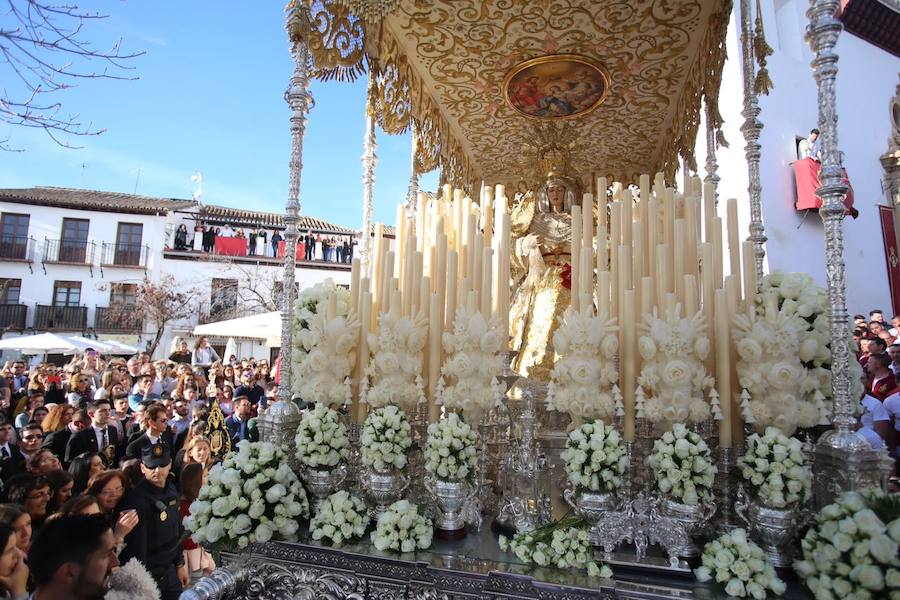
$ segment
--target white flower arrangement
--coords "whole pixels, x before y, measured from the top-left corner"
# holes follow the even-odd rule
[[[751,597],[757,600],[765,600],[769,591],[779,597],[783,596],[787,585],[778,577],[773,567],[760,547],[750,540],[745,530],[735,529],[708,543],[704,548],[701,559],[702,565],[694,571],[698,581],[705,582],[713,580],[723,586],[728,597]]]
[[[777,428],[769,427],[762,436],[754,434],[746,438],[746,451],[739,461],[742,478],[752,491],[754,496],[767,507],[780,509],[805,502],[810,496],[812,477],[811,469],[803,453],[801,442],[795,438],[787,438]]]
[[[378,472],[383,472],[390,468],[404,469],[408,463],[407,454],[412,444],[410,424],[404,412],[395,406],[390,405],[376,409],[366,418],[363,429],[360,435],[361,451],[361,459],[364,465]]]
[[[339,546],[346,541],[362,537],[365,533],[369,523],[369,517],[368,510],[364,501],[344,490],[339,490],[326,498],[319,509],[318,513],[310,520],[310,527],[311,535],[314,540],[329,543],[334,546]]]
[[[426,471],[442,480],[459,480],[471,477],[474,473],[476,458],[476,437],[473,429],[455,413],[449,413],[441,420],[428,426],[428,436],[424,453]]]
[[[805,339],[806,323],[800,316],[777,309],[777,297],[771,293],[761,310],[758,306],[753,313],[736,315],[733,322],[734,345],[738,355],[737,370],[739,385],[749,394],[742,406],[745,421],[761,431],[770,426],[777,427],[784,435],[792,435],[798,427],[811,427],[828,421],[829,410],[821,387],[827,382],[817,376],[823,372],[828,375],[827,385],[830,390],[830,371],[821,370],[813,373],[804,366],[803,359],[811,356],[803,349],[809,340]]]
[[[558,568],[575,568],[586,569],[591,577],[612,578],[613,572],[607,565],[598,566],[594,559],[594,553],[588,530],[581,521],[573,517],[567,517],[529,532],[518,533],[511,540],[502,535],[499,538],[500,549],[505,552],[513,552],[521,561],[542,566],[552,566]]]
[[[687,505],[696,505],[712,499],[713,484],[717,469],[711,458],[709,447],[698,434],[689,430],[682,424],[675,424],[672,429],[654,442],[654,451],[647,459],[647,463],[654,471],[657,488],[674,500]]]
[[[307,401],[321,403],[331,406],[348,403],[351,397],[350,375],[355,364],[355,350],[358,339],[359,322],[357,316],[349,313],[349,291],[336,285],[330,278],[300,292],[296,303],[293,336],[292,369],[292,389]]]
[[[569,481],[575,486],[595,492],[615,492],[621,485],[623,475],[628,466],[628,456],[621,437],[618,432],[599,419],[591,423],[587,423],[569,433],[565,450],[561,454]]]
[[[894,600],[900,596],[900,557],[897,552],[900,541],[900,494],[887,494],[879,489],[870,489],[860,492],[846,492],[834,503],[826,506],[817,514],[815,524],[801,541],[803,559],[794,563],[793,567],[817,600],[828,598],[855,599],[865,598]]]
[[[618,349],[617,325],[605,314],[594,316],[588,309],[578,312],[569,308],[559,318],[559,326],[553,337],[554,351],[558,356],[553,368],[547,394],[547,405],[549,409],[567,413],[577,420],[612,419],[615,415],[617,402],[621,397],[617,386],[618,376],[615,360]]]
[[[637,348],[644,362],[638,380],[640,395],[647,397],[641,404],[639,417],[645,417],[651,422],[667,428],[676,423],[698,423],[710,418],[710,405],[704,397],[707,392],[713,390],[714,380],[707,373],[703,363],[710,351],[706,320],[700,312],[688,318],[681,317],[679,304],[674,312],[661,319],[656,313],[644,315],[644,323],[639,324],[639,330],[642,334],[638,339]]]
[[[298,528],[298,517],[309,517],[309,506],[305,490],[290,467],[283,450],[268,442],[250,442],[245,440],[238,443],[236,452],[230,453],[223,462],[210,468],[207,482],[201,489],[197,500],[191,504],[189,516],[184,519],[184,524],[198,544],[220,545],[231,548],[244,548],[251,542],[267,542],[273,539],[295,541]]]
[[[112,571],[109,578],[109,587],[104,596],[104,600],[131,600],[138,597],[144,600],[160,600],[161,596],[157,585],[151,574],[137,558],[132,557],[126,564]]]
[[[304,415],[297,429],[295,438],[296,448],[296,456],[304,466],[314,469],[326,470],[334,467],[348,459],[350,446],[346,428],[340,421],[336,411],[322,404],[318,404]]]
[[[499,402],[501,395],[500,385],[496,378],[503,368],[501,351],[506,345],[506,333],[501,331],[499,320],[495,316],[488,320],[479,312],[468,313],[461,305],[455,315],[453,331],[443,333],[442,342],[446,357],[437,386],[437,403],[443,405],[448,409],[462,410],[467,420],[473,423],[479,422],[483,414]]]
[[[376,528],[370,535],[371,541],[377,549],[382,551],[388,549],[403,552],[410,552],[420,549],[424,550],[430,547],[432,542],[433,529],[431,521],[419,514],[418,507],[407,500],[400,500],[390,505],[378,518]]]
[[[405,316],[399,317],[390,313],[379,315],[376,333],[367,335],[370,358],[360,393],[360,401],[375,408],[390,405],[400,406],[409,414],[413,414],[417,403],[425,401],[422,373],[423,363],[423,351],[427,342],[428,324],[421,312],[415,317]]]

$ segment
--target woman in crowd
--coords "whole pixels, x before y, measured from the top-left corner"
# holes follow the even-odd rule
[[[0,556],[0,594],[4,598],[12,600],[20,600],[28,597],[27,586],[29,571],[25,561],[25,554],[18,548],[17,535],[13,528],[5,524],[0,524],[0,548],[2,552]]]
[[[269,365],[267,361],[261,361],[258,365],[256,373],[256,378],[263,387],[270,381],[270,370]]]
[[[17,547],[26,555],[31,545],[33,531],[31,517],[20,505],[9,503],[4,504],[0,504],[0,523],[11,527],[17,536]]]
[[[43,475],[45,476],[54,471],[58,471],[62,469],[62,465],[56,455],[50,450],[46,448],[42,448],[34,454],[26,459],[26,470],[30,473],[37,475]]]
[[[100,384],[94,394],[94,400],[105,399],[111,399],[112,388],[118,381],[118,372],[114,369],[105,369],[101,375],[100,380]]]
[[[183,518],[190,515],[190,505],[199,495],[200,489],[206,480],[206,470],[196,463],[184,465],[180,478],[181,499],[180,504],[180,513]],[[186,537],[183,544],[185,563],[188,567],[189,573],[201,572],[204,576],[209,574],[216,568],[213,558],[205,549],[194,542],[190,537]]]
[[[233,386],[236,384],[235,379],[235,370],[233,364],[228,364],[224,367],[223,374],[223,381],[222,385],[229,384]]]
[[[200,367],[204,369],[204,372],[209,369],[213,362],[221,360],[214,348],[210,345],[206,337],[202,337],[198,339],[193,352],[191,364],[195,367]]]
[[[73,515],[82,515],[99,514],[100,510],[97,501],[93,496],[82,494],[70,498],[67,502],[62,505],[57,513],[62,516]]]
[[[214,460],[212,455],[210,441],[201,433],[205,427],[205,423],[203,426],[195,428],[191,431],[197,432],[190,440],[186,441],[183,451],[183,465],[198,464],[207,472],[214,464]]]
[[[79,372],[71,375],[68,392],[66,399],[70,405],[81,408],[85,407],[93,399],[92,381],[89,376]]]
[[[59,469],[45,474],[50,487],[51,497],[48,506],[48,513],[53,514],[57,512],[72,496],[74,485],[74,478],[69,472]]]
[[[41,422],[46,418],[48,411],[44,406],[45,400],[43,396],[39,395],[28,397],[25,410],[17,415],[15,421],[15,426],[17,430],[21,430],[26,424],[32,421]],[[35,413],[39,410],[42,411],[42,416],[38,418]]]
[[[90,480],[98,474],[106,470],[106,464],[105,459],[102,454],[85,452],[75,457],[69,465],[69,472],[74,476],[74,484],[73,493],[78,494],[82,493],[87,487]]]
[[[41,423],[42,428],[45,434],[49,434],[53,432],[61,430],[68,426],[72,419],[74,412],[74,408],[67,404],[58,404],[50,409],[47,415]]]
[[[203,368],[198,367],[193,370],[194,385],[197,387],[198,391],[205,390],[208,385],[208,380],[207,380],[205,372]]]
[[[110,470],[99,473],[91,480],[87,488],[85,493],[96,498],[101,512],[105,514],[113,514],[117,512],[117,508],[124,495],[129,483],[123,472],[119,470]]]
[[[22,506],[31,519],[32,528],[40,528],[47,516],[47,508],[50,498],[50,489],[46,477],[29,474],[20,474],[12,477],[6,482],[5,496],[8,503]]]

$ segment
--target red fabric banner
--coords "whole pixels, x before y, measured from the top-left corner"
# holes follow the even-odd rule
[[[810,158],[805,158],[793,162],[793,170],[797,189],[796,210],[819,209],[822,205],[822,200],[815,193],[820,186],[818,175],[821,167],[820,163]],[[844,200],[844,204],[847,209],[847,213],[855,219],[858,215],[858,211],[853,207],[854,201],[852,188],[845,168],[842,181],[848,186],[848,191]]]
[[[299,260],[304,260],[305,256],[305,244],[301,242],[297,244],[296,254],[295,258]],[[282,259],[285,255],[286,251],[286,242],[282,240],[278,244],[277,257]]]
[[[885,257],[893,311],[893,315],[900,315],[900,256],[898,256],[898,249],[897,238],[892,207],[879,205],[879,216],[883,237]]]
[[[217,236],[215,239],[215,243],[214,250],[216,254],[227,256],[247,256],[247,238],[235,238],[221,237]]]

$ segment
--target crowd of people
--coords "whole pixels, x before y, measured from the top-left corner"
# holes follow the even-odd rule
[[[222,361],[204,337],[191,348],[182,341],[166,360],[152,360],[144,353],[128,358],[103,358],[90,348],[64,365],[16,360],[3,366],[0,388],[0,479],[2,486],[0,520],[0,598],[44,598],[100,597],[115,567],[134,558],[144,566],[165,599],[175,599],[191,579],[210,573],[215,567],[212,557],[185,533],[182,522],[217,458],[206,432],[213,398],[218,400],[233,446],[245,439],[258,440],[254,417],[276,396],[277,387],[267,361],[254,359]],[[69,595],[53,595],[67,586]]]
[[[284,239],[279,229],[270,233],[262,227],[254,229],[234,228],[229,224],[219,227],[208,225],[198,222],[192,233],[188,231],[188,225],[181,223],[175,231],[171,246],[174,250],[215,253],[216,238],[230,238],[247,239],[247,256],[282,257],[285,249],[279,245]],[[347,264],[351,263],[357,241],[355,237],[349,236],[315,234],[311,231],[300,232],[297,242],[297,258],[309,261],[321,261]]]

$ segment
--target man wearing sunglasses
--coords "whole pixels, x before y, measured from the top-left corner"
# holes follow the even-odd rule
[[[17,474],[26,473],[26,460],[40,450],[43,442],[43,432],[41,426],[36,423],[29,423],[22,428],[20,440],[17,451],[13,451],[11,456],[0,461],[0,477],[5,481]]]

